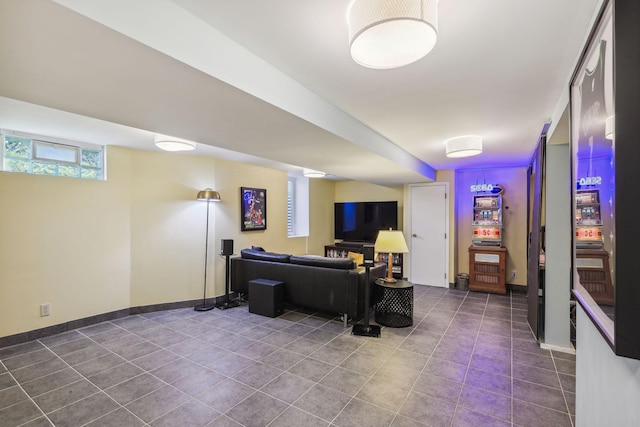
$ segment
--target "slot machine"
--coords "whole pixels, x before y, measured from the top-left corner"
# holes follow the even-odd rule
[[[472,242],[473,246],[502,246],[502,231],[503,227],[502,220],[502,196],[499,194],[485,194],[481,195],[474,195],[473,208],[473,223],[472,227],[473,231]]]
[[[601,214],[599,194],[599,190],[593,189],[587,190],[578,190],[576,194],[576,204],[575,215],[576,229],[575,234],[576,244],[576,248],[583,249],[598,249],[603,247],[602,221]]]

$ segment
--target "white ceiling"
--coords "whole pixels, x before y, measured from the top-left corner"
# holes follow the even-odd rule
[[[305,167],[325,171],[337,177],[390,185],[435,179],[434,170],[527,165],[545,121],[559,120],[565,106],[568,82],[601,0],[486,0],[482,1],[442,0],[439,6],[439,32],[437,46],[424,59],[403,68],[376,71],[354,64],[349,55],[346,13],[351,0],[109,0],[0,0],[0,127],[68,139],[154,150],[152,131],[198,141],[197,153],[290,170]],[[444,140],[467,133],[484,136],[484,153],[465,159],[447,159],[444,154]]]

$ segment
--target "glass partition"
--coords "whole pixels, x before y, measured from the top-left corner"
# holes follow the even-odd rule
[[[573,230],[573,295],[609,343],[616,355],[640,360],[640,261],[638,257],[640,240],[640,200],[637,196],[640,179],[640,144],[638,140],[638,115],[640,99],[640,56],[637,51],[640,44],[640,3],[636,0],[605,0],[570,84],[572,164]]]
[[[615,177],[615,129],[613,55],[614,50],[612,8],[610,3],[605,5],[573,78],[571,85],[572,196],[573,200],[573,290],[577,298],[613,347],[615,340],[615,291],[616,253],[615,212],[616,204]]]

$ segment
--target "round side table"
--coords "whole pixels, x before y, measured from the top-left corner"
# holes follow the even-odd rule
[[[411,326],[413,323],[413,283],[403,280],[398,280],[394,283],[388,283],[381,279],[375,280],[375,321],[379,324],[385,326],[398,328]]]

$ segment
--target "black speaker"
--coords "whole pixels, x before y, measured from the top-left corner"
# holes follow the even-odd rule
[[[374,264],[374,245],[366,244],[362,246],[363,254],[363,264],[366,266],[373,266]]]
[[[221,255],[232,255],[233,253],[233,240],[231,239],[222,239],[221,242]]]

